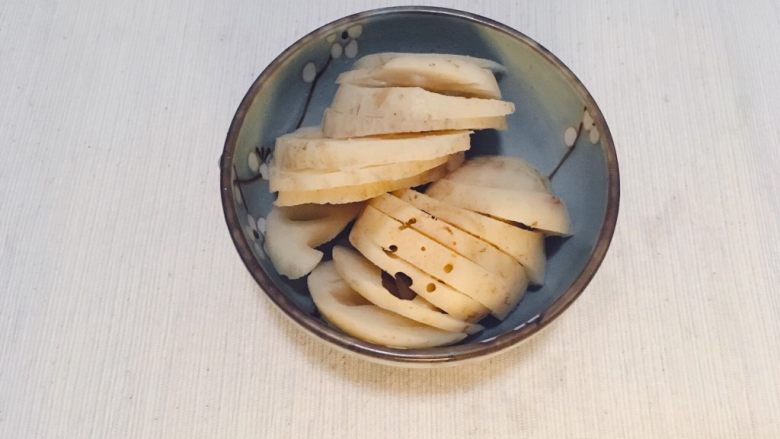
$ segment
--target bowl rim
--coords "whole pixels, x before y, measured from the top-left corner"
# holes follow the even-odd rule
[[[349,15],[323,25],[305,35],[289,46],[262,71],[245,94],[231,122],[220,159],[220,190],[224,217],[233,242],[244,264],[263,291],[282,312],[306,332],[323,341],[332,343],[337,347],[373,361],[411,366],[426,364],[454,363],[494,355],[518,344],[551,323],[579,297],[594,276],[606,254],[614,234],[619,208],[620,190],[618,164],[613,138],[601,110],[578,77],[561,61],[546,48],[521,32],[494,20],[473,13],[448,8],[425,6],[399,6],[373,9]],[[453,17],[488,27],[508,35],[529,47],[547,60],[572,83],[576,91],[585,102],[600,133],[603,144],[608,174],[608,192],[604,220],[595,245],[582,271],[561,296],[542,312],[512,330],[489,339],[467,344],[423,349],[396,349],[372,344],[352,337],[301,310],[285,296],[269,277],[255,258],[239,223],[232,189],[231,166],[239,132],[251,104],[269,77],[302,46],[313,39],[326,36],[335,30],[365,18],[393,14],[423,14]]]

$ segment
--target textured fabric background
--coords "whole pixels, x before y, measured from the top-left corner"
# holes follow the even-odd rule
[[[374,1],[115,1],[7,0],[0,3],[0,331],[0,438],[512,437],[780,437],[780,250],[780,50],[780,8],[777,1],[458,1],[430,3],[473,11],[513,26],[547,46],[575,71],[597,99],[613,131],[620,160],[622,199],[617,231],[607,259],[585,294],[553,326],[531,341],[490,361],[444,370],[405,370],[374,365],[341,354],[318,343],[288,322],[263,295],[239,260],[226,230],[219,201],[217,161],[231,117],[249,85],[273,57],[303,34],[347,13],[397,3]]]

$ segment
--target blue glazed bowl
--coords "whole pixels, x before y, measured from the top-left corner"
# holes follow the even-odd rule
[[[411,365],[449,364],[493,355],[531,336],[562,313],[577,298],[594,275],[606,253],[614,231],[619,205],[619,172],[613,140],[602,113],[584,86],[566,66],[546,49],[523,34],[493,20],[460,11],[428,7],[401,7],[372,10],[346,17],[323,26],[300,39],[278,56],[257,78],[242,101],[231,123],[220,162],[221,172],[220,188],[224,213],[230,234],[243,262],[263,290],[280,309],[307,332],[336,347],[378,362]],[[520,156],[551,177],[553,190],[567,203],[572,221],[572,235],[567,238],[547,238],[548,266],[544,285],[527,293],[517,308],[502,322],[487,323],[486,329],[454,346],[404,350],[374,345],[354,338],[329,325],[319,316],[303,280],[291,281],[279,275],[264,253],[265,218],[275,197],[268,191],[268,166],[276,137],[302,126],[319,125],[324,110],[337,90],[334,82],[338,74],[349,69],[357,57],[385,51],[457,53],[490,59],[507,66],[499,81],[504,99],[516,103],[517,111],[508,118],[508,131],[484,131],[473,134],[471,155],[494,154]]]

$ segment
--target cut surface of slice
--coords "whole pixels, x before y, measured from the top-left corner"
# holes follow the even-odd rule
[[[468,130],[487,129],[506,130],[506,116],[453,119],[433,119],[427,120],[411,119],[400,115],[387,117],[357,116],[336,111],[328,107],[325,111],[323,119],[323,129],[326,136],[339,139],[400,133],[411,133],[456,130]]]
[[[338,112],[355,116],[378,117],[389,117],[398,116],[413,120],[433,120],[479,118],[505,116],[514,112],[514,103],[493,99],[470,98],[444,95],[428,91],[418,87],[387,87],[379,88],[363,87],[344,84],[339,87],[331,103],[329,108]],[[323,128],[327,134],[327,125]]]
[[[400,316],[371,304],[350,288],[337,272],[332,261],[328,261],[319,265],[308,277],[307,282],[313,301],[324,318],[348,334],[368,342],[390,347],[403,348],[425,348],[453,344],[466,337],[465,333],[445,331],[425,325]]]
[[[550,193],[549,181],[544,177],[532,166],[520,158],[508,156],[478,156],[468,160],[457,170],[445,178],[454,182],[468,185],[501,189],[518,189]]]
[[[279,273],[291,279],[301,278],[313,270],[322,259],[323,253],[315,248],[335,238],[360,211],[362,203],[340,205],[321,210],[323,216],[300,220],[293,220],[282,210],[274,206],[266,218],[266,228],[264,248],[274,266]],[[301,217],[304,212],[287,212],[294,217]]]
[[[492,72],[471,62],[460,59],[449,58],[433,59],[415,56],[399,56],[373,68],[358,69],[346,72],[340,75],[336,82],[340,84],[346,84],[375,87],[418,87],[431,91],[464,96],[498,99],[502,97],[495,77]]]
[[[452,225],[441,219],[437,218],[405,201],[391,194],[384,194],[371,200],[369,205],[408,227],[436,241],[451,250],[471,260],[487,270],[497,274],[507,280],[519,279],[525,276],[525,268],[517,261],[509,255],[487,242]]]
[[[382,270],[368,260],[355,250],[340,246],[336,246],[333,250],[333,259],[334,265],[341,278],[356,292],[373,304],[381,308],[395,313],[401,316],[445,331],[473,333],[480,331],[482,327],[477,325],[458,320],[451,316],[430,307],[427,303],[423,304],[424,300],[404,300],[395,296],[383,286],[382,277]]]
[[[349,238],[351,244],[365,257],[383,270],[393,275],[404,272],[412,281],[410,288],[420,297],[434,305],[448,314],[459,320],[470,322],[477,322],[489,313],[488,309],[471,298],[427,274],[405,261],[386,252],[359,229],[352,228]]]
[[[339,204],[348,203],[370,199],[386,192],[425,184],[441,178],[461,163],[463,159],[462,152],[450,156],[447,163],[413,176],[396,180],[383,181],[358,185],[306,191],[278,191],[278,199],[274,202],[278,206],[290,206],[309,203],[322,204]]]
[[[561,199],[549,193],[524,190],[513,190],[474,186],[456,183],[450,180],[443,179],[434,183],[426,190],[426,194],[432,197],[459,207],[489,215],[506,220],[521,223],[531,228],[538,229],[551,234],[562,235],[568,234],[570,229],[570,221],[566,207]]]
[[[401,134],[370,138],[346,139],[336,139],[326,138],[319,127],[307,127],[277,138],[274,153],[274,163],[279,169],[290,170],[317,170],[332,171],[397,163],[401,157],[404,161],[430,160],[468,150],[470,146],[470,131],[456,131],[419,134]]]
[[[413,53],[391,52],[383,52],[367,55],[362,57],[355,62],[354,68],[359,69],[363,68],[368,69],[381,66],[394,59],[400,57],[416,57],[427,60],[455,60],[467,62],[483,68],[488,69],[495,73],[503,73],[507,69],[501,64],[491,60],[464,55],[433,53]]]
[[[486,241],[513,257],[525,267],[531,282],[538,284],[543,283],[546,263],[544,248],[544,236],[539,232],[526,230],[478,213],[445,203],[422,193],[409,189],[394,193],[401,199],[433,216]]]
[[[352,228],[360,230],[386,251],[392,254],[449,285],[490,309],[493,314],[502,319],[512,310],[527,286],[524,270],[518,270],[522,277],[520,282],[511,282],[498,276],[468,259],[450,250],[439,243],[391,218],[371,206],[367,206]],[[422,251],[423,246],[426,250]]]
[[[272,164],[270,168],[269,189],[273,192],[282,190],[287,191],[296,191],[326,189],[337,187],[352,186],[371,183],[401,179],[411,177],[446,163],[449,157],[444,155],[443,157],[420,161],[404,161],[390,164],[334,171],[285,171]]]

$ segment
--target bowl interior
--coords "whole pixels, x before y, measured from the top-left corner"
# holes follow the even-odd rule
[[[233,237],[247,265],[263,286],[283,296],[281,306],[297,320],[311,316],[308,326],[329,329],[320,319],[303,280],[291,281],[278,275],[263,251],[265,218],[275,197],[268,192],[267,170],[276,137],[302,126],[318,125],[325,109],[336,90],[335,80],[338,74],[349,69],[355,59],[368,54],[387,51],[458,53],[495,60],[507,67],[499,80],[504,99],[516,103],[517,111],[508,118],[508,131],[484,131],[473,134],[471,155],[498,154],[522,157],[548,176],[557,168],[552,180],[553,190],[567,203],[573,223],[572,236],[565,238],[547,238],[548,261],[545,285],[529,291],[520,304],[503,322],[488,322],[486,329],[461,343],[490,341],[502,334],[518,331],[537,320],[583,276],[587,277],[579,288],[583,288],[593,273],[584,273],[599,239],[609,241],[614,220],[607,215],[610,198],[615,198],[616,166],[611,138],[600,111],[577,79],[541,47],[502,28],[461,15],[435,10],[401,9],[355,15],[330,24],[301,39],[272,63],[249,91],[234,120],[223,157],[223,188],[229,195],[225,207],[229,225],[235,220]],[[358,348],[369,344],[352,339]],[[610,178],[610,167],[615,167],[614,178]],[[590,269],[594,272],[603,254]]]

